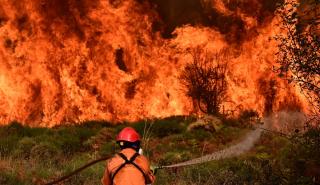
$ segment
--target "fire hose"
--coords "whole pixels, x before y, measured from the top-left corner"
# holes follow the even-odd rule
[[[259,127],[252,131],[253,132],[248,133],[244,140],[237,144],[231,146],[225,149],[197,158],[193,159],[183,162],[175,164],[155,167],[155,169],[175,168],[205,163],[210,161],[219,160],[226,158],[234,157],[239,155],[250,150],[254,145],[256,141],[260,138],[262,131],[267,131],[271,132],[276,133],[282,136],[286,136],[284,133],[272,131],[266,129],[262,127]],[[87,168],[97,163],[104,161],[105,161],[110,157],[103,157],[96,160],[92,161],[85,165],[77,169],[69,174],[62,177],[51,182],[44,184],[45,185],[53,185],[61,182],[73,176]]]

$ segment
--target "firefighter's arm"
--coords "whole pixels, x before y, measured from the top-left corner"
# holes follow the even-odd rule
[[[148,184],[153,184],[155,181],[155,177],[156,179],[155,175],[154,171],[155,172],[152,168],[151,170],[149,163],[148,165],[148,170],[147,174],[146,174],[148,178],[147,181]]]
[[[148,160],[145,156],[141,155],[140,156],[137,160],[138,163],[141,168],[142,166],[143,171],[145,172],[146,178],[146,182],[147,184],[151,184],[155,182],[155,178],[156,178],[151,169],[150,168],[150,164]]]
[[[148,177],[149,178],[147,183],[152,184],[155,182],[155,178],[156,178],[152,171],[150,170],[147,175]]]
[[[106,168],[103,176],[101,180],[102,185],[111,185],[110,173],[108,169],[108,165],[106,165]]]

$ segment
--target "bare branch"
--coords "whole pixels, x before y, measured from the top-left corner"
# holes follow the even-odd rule
[[[213,54],[209,54],[201,49],[196,47],[191,53],[193,61],[187,65],[181,75],[181,80],[182,84],[186,87],[187,91],[187,95],[194,99],[197,103],[197,107],[203,112],[209,114],[219,114],[220,110],[220,106],[222,102],[224,102],[226,98],[227,86],[226,76],[227,66],[225,61],[223,61],[226,55],[224,51],[217,53]]]
[[[286,34],[277,36],[276,38],[279,42],[278,46],[279,50],[277,62],[281,65],[277,70],[281,76],[287,79],[290,83],[292,82],[297,84],[305,94],[312,106],[316,107],[316,110],[320,110],[320,37],[319,26],[320,4],[318,0],[311,0],[302,4],[298,4],[296,1],[290,0],[278,8],[278,14],[282,19],[282,28]]]

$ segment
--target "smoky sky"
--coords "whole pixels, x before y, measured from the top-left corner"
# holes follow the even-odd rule
[[[277,7],[277,4],[282,2],[282,0],[222,0],[225,7],[229,10],[235,13],[228,15],[224,14],[216,10],[211,3],[213,1],[199,0],[149,0],[150,3],[154,5],[155,8],[162,20],[163,27],[162,34],[165,38],[169,38],[173,36],[172,32],[178,27],[188,24],[193,25],[198,25],[212,27],[219,30],[221,33],[226,35],[227,41],[234,42],[240,41],[248,37],[248,35],[252,34],[252,30],[246,30],[244,20],[235,12],[239,11],[248,16],[255,18],[260,26],[271,20]]]
[[[243,19],[237,12],[240,12],[246,16],[254,18],[258,23],[259,27],[271,20],[277,7],[277,4],[283,2],[283,0],[221,0],[226,9],[233,13],[225,14],[214,8],[213,0],[136,0],[137,3],[149,3],[151,11],[155,11],[159,15],[159,19],[154,19],[153,25],[154,31],[160,31],[165,39],[174,37],[173,33],[175,29],[184,25],[203,26],[215,28],[221,33],[225,35],[226,40],[232,43],[240,42],[248,38],[253,38],[254,30],[249,30],[245,28],[245,23]],[[85,22],[93,22],[87,17],[88,12],[92,11],[99,6],[100,0],[35,0],[31,2],[36,11],[42,16],[42,28],[45,32],[51,34],[52,24],[58,24],[63,23],[67,27],[63,31],[66,36],[71,35],[76,35],[82,40],[86,39],[84,34],[86,27]],[[12,0],[10,3],[18,10],[15,22],[19,31],[30,30],[30,24],[28,14],[24,13],[24,4],[31,3],[25,0]],[[116,8],[120,7],[125,0],[108,0]],[[6,19],[0,4],[0,26]],[[60,22],[56,23],[58,19]]]

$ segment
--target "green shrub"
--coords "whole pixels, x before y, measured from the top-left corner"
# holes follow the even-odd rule
[[[28,137],[25,137],[21,139],[18,143],[14,152],[14,156],[26,158],[29,158],[30,157],[31,149],[36,145],[36,141],[32,138]]]
[[[12,173],[5,172],[1,172],[0,175],[0,184],[3,185],[26,185],[23,180],[20,180],[17,174],[10,172]]]
[[[178,134],[184,132],[186,129],[186,127],[181,120],[182,119],[172,118],[166,118],[168,119],[159,120],[155,121],[153,126],[152,127],[152,131],[153,135],[160,138],[174,134]]]
[[[82,144],[79,138],[73,135],[70,135],[70,136],[58,138],[56,143],[62,150],[65,155],[71,155],[78,151],[80,151],[82,148]]]
[[[99,151],[99,155],[102,156],[111,156],[115,153],[116,149],[116,143],[115,141],[113,142],[108,142],[102,145]]]
[[[191,155],[189,151],[171,151],[166,153],[165,153],[160,161],[161,164],[171,164],[179,162],[185,161],[189,159],[190,159]]]
[[[85,141],[91,137],[97,134],[99,130],[102,130],[100,129],[90,129],[89,127],[89,129],[85,127],[83,128],[84,127],[80,127],[75,129],[75,133],[80,140],[80,141],[84,142],[82,141]]]
[[[30,152],[30,155],[34,158],[40,160],[56,160],[58,159],[61,152],[57,147],[52,144],[46,142],[42,142],[38,144],[34,146],[33,146]]]
[[[95,184],[100,184],[100,180],[102,177],[105,167],[106,162],[101,162],[99,163],[94,165],[88,168],[76,175],[64,182],[64,184],[68,185],[72,185]],[[78,168],[93,160],[94,158],[89,155],[82,154],[75,156],[69,161],[63,165],[63,174],[68,174]]]
[[[104,127],[114,127],[114,124],[107,121],[101,120],[92,120],[88,121],[85,121],[81,123],[78,125],[74,125],[71,127],[75,127],[88,130],[99,130]]]
[[[193,130],[192,132],[188,132],[185,134],[185,138],[188,139],[196,139],[197,141],[201,141],[208,140],[208,139],[213,137],[214,135],[214,134],[208,131],[200,129],[196,129],[198,130]]]
[[[7,135],[9,136],[1,137],[0,140],[0,154],[3,155],[10,155],[15,149],[20,138],[18,136],[14,135]]]
[[[8,135],[12,135],[14,134],[19,135],[23,135],[23,134],[25,127],[21,124],[15,121],[12,122],[7,126],[5,128],[7,136]]]
[[[56,130],[56,131],[53,136],[49,137],[47,141],[57,146],[55,147],[61,148],[64,154],[68,156],[81,151],[87,151],[90,149],[84,145],[85,141],[89,139],[91,137],[96,134],[96,130],[87,129],[83,127],[80,128],[76,127],[61,127]]]

